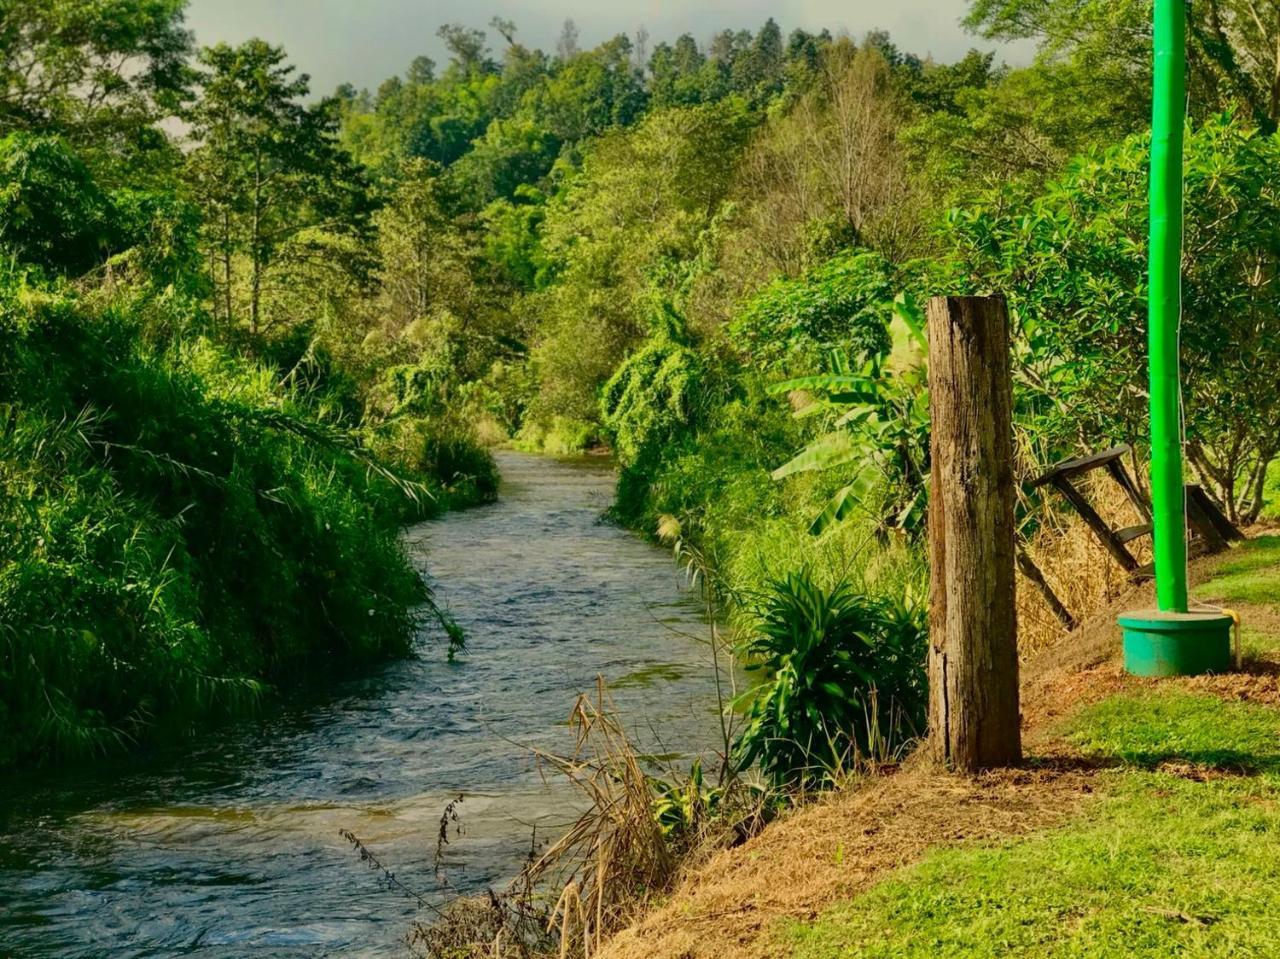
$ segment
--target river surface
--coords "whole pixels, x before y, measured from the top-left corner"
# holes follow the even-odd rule
[[[565,752],[573,742],[565,720],[579,692],[593,690],[598,673],[610,682],[618,709],[642,748],[687,766],[687,757],[714,747],[718,734],[713,676],[698,599],[685,588],[670,555],[599,519],[613,495],[613,475],[606,462],[568,462],[504,452],[497,457],[503,478],[500,502],[415,527],[406,534],[411,554],[468,636],[468,652],[450,665],[439,633],[424,629],[417,655],[347,681],[258,721],[221,729],[176,752],[84,771],[24,775],[0,784],[0,958],[115,959],[186,956],[239,957],[403,956],[408,926],[430,914],[379,881],[338,833],[350,829],[405,882],[435,900],[506,883],[527,855],[533,831],[548,839],[567,826],[578,800],[569,786],[553,778],[544,784],[530,747]],[[439,879],[435,861],[440,819],[447,803],[461,795],[460,822],[451,825]]]

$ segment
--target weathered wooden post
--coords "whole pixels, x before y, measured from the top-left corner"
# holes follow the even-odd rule
[[[931,570],[929,679],[930,687],[930,745],[935,758],[962,772],[1016,763],[1021,761],[1020,722],[1016,636],[1014,497],[1008,315],[1001,297],[934,297],[928,307],[932,472],[928,524]]]

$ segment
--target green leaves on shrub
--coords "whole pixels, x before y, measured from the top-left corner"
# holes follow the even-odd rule
[[[879,253],[855,252],[841,254],[796,279],[777,279],[750,300],[730,326],[730,334],[736,345],[766,367],[776,366],[798,353],[813,357],[837,347],[860,359],[884,354],[890,345],[888,329],[896,292],[893,268]]]
[[[737,762],[744,767],[756,761],[775,786],[819,787],[864,758],[884,758],[923,728],[927,698],[924,670],[926,631],[923,605],[904,599],[890,599],[859,595],[842,583],[825,589],[806,572],[797,572],[771,583],[756,610],[758,626],[737,651],[749,669],[763,673],[762,682],[741,696],[735,706],[747,706],[747,723],[735,745]]]
[[[604,424],[613,434],[618,458],[624,466],[634,464],[648,447],[661,444],[678,431],[689,428],[696,414],[697,398],[703,375],[702,362],[697,353],[682,343],[675,329],[663,326],[626,360],[603,388],[601,408]]]

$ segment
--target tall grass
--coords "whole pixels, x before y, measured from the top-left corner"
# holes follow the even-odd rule
[[[417,510],[431,509],[430,491],[377,466],[342,431],[319,422],[266,372],[202,343],[181,351],[147,346],[135,307],[124,300],[94,310],[73,294],[32,287],[9,275],[0,281],[0,764],[98,754],[160,735],[177,736],[212,718],[246,711],[271,685],[410,649],[417,609],[429,596],[404,556],[397,533],[407,496],[418,497]]]

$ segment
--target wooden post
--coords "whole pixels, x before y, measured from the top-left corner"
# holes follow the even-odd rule
[[[930,745],[934,758],[962,772],[1021,762],[1020,722],[1016,636],[1014,496],[1008,318],[1002,297],[934,297],[928,307],[932,477],[928,521],[931,568],[929,678],[930,690]]]

